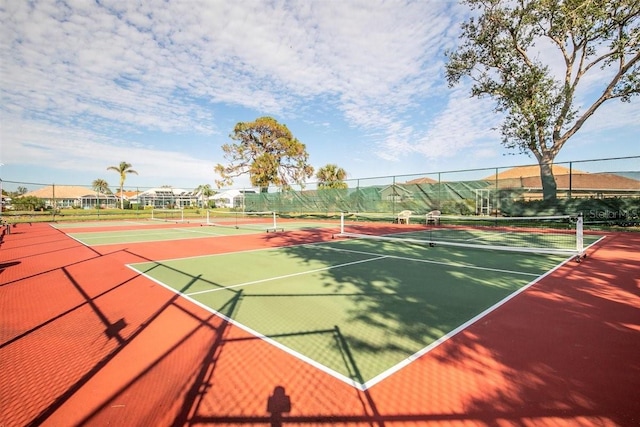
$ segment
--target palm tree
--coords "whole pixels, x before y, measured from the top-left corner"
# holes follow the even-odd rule
[[[347,174],[345,170],[335,164],[328,164],[319,169],[316,174],[316,178],[318,179],[318,189],[344,189],[349,186],[343,181],[346,178]]]
[[[106,180],[102,179],[97,179],[92,182],[92,186],[93,190],[99,193],[107,194],[110,192],[109,187],[109,186]]]
[[[127,173],[128,174],[138,174],[136,170],[131,169],[132,165],[126,162],[122,161],[118,166],[111,166],[106,169],[111,170],[118,172],[120,175],[120,193],[121,209],[124,209],[124,201],[123,188]]]
[[[111,193],[109,186],[106,180],[100,178],[95,180],[92,183],[92,187],[95,192],[96,192],[96,206],[98,205],[99,201],[99,194],[106,194],[104,195]]]
[[[209,184],[202,184],[197,187],[194,191],[198,195],[202,196],[203,203],[205,199],[206,201],[206,205],[208,208],[209,202],[209,197],[215,194],[215,192]]]

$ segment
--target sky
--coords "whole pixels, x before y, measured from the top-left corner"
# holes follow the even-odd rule
[[[307,148],[309,162],[317,169],[331,162],[346,170],[351,179],[536,163],[534,158],[504,149],[499,132],[500,118],[491,99],[470,98],[470,81],[449,89],[444,75],[445,53],[459,44],[460,24],[468,17],[469,9],[455,1],[350,0],[284,1],[240,0],[123,1],[117,0],[20,1],[0,0],[0,175],[6,188],[15,180],[32,191],[37,183],[90,186],[95,179],[103,179],[117,189],[119,175],[106,169],[126,160],[138,174],[127,176],[126,187],[157,187],[165,185],[190,189],[206,183],[215,188],[215,164],[226,163],[220,146],[229,142],[235,124],[267,115],[286,125]],[[630,103],[609,100],[561,150],[556,161],[564,161],[640,155],[640,103],[637,97]],[[592,98],[599,76],[593,75],[577,98],[578,106]],[[236,179],[235,187],[248,186],[248,176]]]

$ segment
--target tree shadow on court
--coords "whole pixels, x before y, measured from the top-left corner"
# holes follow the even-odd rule
[[[10,267],[13,267],[18,265],[22,262],[20,261],[10,261],[8,262],[0,263],[0,274],[6,269]]]
[[[473,333],[461,334],[456,346],[447,346],[446,351],[438,356],[441,361],[450,361],[471,366],[480,373],[488,366],[499,371],[506,386],[493,389],[486,399],[474,398],[469,403],[469,409],[483,411],[497,405],[514,408],[521,407],[525,416],[534,417],[538,414],[566,419],[579,416],[591,417],[595,420],[609,420],[617,425],[631,425],[637,421],[640,403],[632,397],[640,385],[640,365],[636,361],[640,346],[638,338],[638,313],[640,297],[636,279],[640,276],[640,258],[635,250],[640,243],[640,236],[626,233],[606,237],[602,245],[594,247],[586,260],[579,264],[571,262],[496,313],[489,316],[475,326]],[[492,361],[481,355],[490,348]]]
[[[526,276],[515,284],[503,279],[492,280],[496,272],[471,268],[485,255],[476,251],[472,252],[444,250],[423,245],[373,241],[342,241],[331,245],[292,245],[280,249],[299,263],[320,263],[328,267],[317,274],[324,283],[325,293],[318,296],[342,301],[348,299],[348,304],[342,303],[347,311],[342,327],[363,364],[376,364],[375,359],[380,359],[388,353],[391,361],[389,366],[375,369],[383,371],[411,356],[526,284],[534,276]],[[300,294],[294,287],[288,295],[292,298],[308,298],[308,291],[304,289],[305,279],[300,278]],[[503,265],[510,256],[502,254],[502,261],[496,259],[488,260],[486,269]],[[517,266],[518,268],[531,270],[530,266]],[[455,268],[443,268],[443,264],[450,267],[455,262]],[[369,379],[373,376],[370,371],[365,377]]]
[[[619,235],[608,240],[607,251],[594,246],[587,259],[580,264],[570,261],[564,267],[498,309],[468,326],[430,356],[442,364],[467,371],[468,375],[482,377],[493,371],[500,386],[490,385],[476,396],[470,396],[465,403],[467,414],[477,414],[479,419],[503,418],[514,420],[554,418],[569,419],[584,417],[605,418],[624,425],[633,420],[640,407],[631,397],[640,384],[640,376],[628,374],[640,368],[630,362],[640,350],[637,332],[639,259],[634,249],[639,246],[638,236]],[[477,301],[478,293],[474,289],[487,284],[478,271],[457,272],[436,270],[424,263],[417,272],[410,273],[406,267],[386,268],[371,263],[362,265],[362,269],[329,269],[322,273],[327,279],[327,287],[339,293],[341,283],[359,290],[353,297],[358,308],[352,312],[350,320],[380,327],[390,336],[400,334],[417,344],[426,344],[437,337],[437,333],[451,331],[458,325],[458,317],[447,316],[453,311],[472,319],[474,312],[464,314],[466,297]],[[489,268],[528,272],[537,265],[550,262],[543,256],[533,255],[522,257],[492,251],[448,250],[441,260],[436,254],[439,248],[402,245],[385,249],[386,254],[403,258],[432,259],[438,262],[482,265]],[[398,348],[393,340],[373,341],[346,335],[355,364],[368,365],[367,356],[376,357],[386,351],[411,351],[407,348]],[[492,287],[482,293],[487,298],[485,309],[517,290],[522,285],[497,277],[490,280]],[[431,288],[428,293],[411,284],[433,282],[457,286],[455,304],[437,300]],[[301,250],[297,245],[303,244],[297,236],[285,250],[295,257],[332,262],[332,257],[320,244],[317,251]],[[606,252],[617,251],[615,268],[607,258],[598,259],[598,251]],[[374,254],[381,243],[361,244],[360,251]],[[380,284],[384,285],[389,292],[380,292]],[[449,279],[455,272],[456,280]]]

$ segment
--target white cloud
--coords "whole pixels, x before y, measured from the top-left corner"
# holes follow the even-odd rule
[[[99,136],[94,133],[80,130],[64,130],[58,127],[30,122],[17,122],[4,125],[2,129],[3,140],[5,134],[21,134],[20,140],[12,139],[8,145],[3,143],[2,162],[8,164],[21,164],[26,166],[55,167],[65,170],[74,170],[81,174],[89,173],[96,174],[95,178],[108,175],[106,168],[124,161],[130,162],[146,182],[161,181],[172,177],[181,176],[197,182],[213,182],[213,162],[212,155],[199,158],[186,154],[181,150],[164,150],[140,144]]]
[[[43,116],[68,126],[78,120],[82,122],[106,121],[109,125],[129,129],[136,127],[170,132],[188,129],[203,133],[216,133],[215,118],[206,103],[192,102],[198,99],[238,105],[272,114],[292,114],[308,99],[329,95],[354,126],[366,129],[387,128],[387,122],[397,120],[396,115],[424,95],[439,77],[435,69],[425,73],[425,66],[440,48],[443,31],[451,24],[452,16],[447,17],[448,3],[409,3],[357,1],[341,3],[338,8],[334,2],[263,2],[190,1],[186,2],[146,2],[142,5],[129,2],[73,3],[71,9],[54,2],[11,2],[2,16],[5,31],[3,76],[9,79],[5,100],[10,109],[28,105],[22,113]],[[382,125],[367,117],[382,117]]]
[[[337,114],[361,135],[376,156],[393,162],[416,154],[430,159],[455,155],[490,140],[497,145],[500,138],[491,128],[498,124],[489,101],[468,98],[468,89],[448,90],[443,80],[443,49],[453,48],[466,7],[450,1],[249,1],[209,0],[124,2],[115,0],[97,2],[44,0],[38,2],[6,1],[0,11],[0,52],[2,135],[4,155],[29,154],[12,160],[85,169],[97,164],[91,158],[105,156],[99,167],[125,159],[148,173],[196,172],[211,179],[210,169],[217,160],[192,159],[180,146],[144,146],[146,132],[170,135],[216,136],[229,133],[225,106],[243,109],[256,113],[317,123]],[[634,122],[635,108],[615,117],[619,126]],[[444,109],[417,117],[435,101]],[[591,129],[612,123],[595,115]]]
[[[444,157],[449,157],[474,146],[483,141],[500,141],[500,136],[497,128],[502,117],[493,111],[495,106],[491,100],[470,98],[468,87],[460,87],[453,91],[444,110],[429,125],[429,129],[416,146],[416,151],[429,158]]]

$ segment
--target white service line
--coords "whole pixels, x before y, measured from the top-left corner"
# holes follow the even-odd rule
[[[538,277],[539,274],[492,268],[477,266],[466,264],[446,262],[399,256],[390,255],[386,255],[385,258],[390,258],[402,260],[426,263],[448,266],[459,268],[464,268],[473,269],[496,272],[519,275]],[[361,254],[366,255],[380,255],[364,251],[327,247],[327,249]]]
[[[335,265],[317,269],[301,272],[284,275],[270,278],[252,281],[228,286],[185,294],[185,295],[190,296],[213,292],[219,291],[262,283],[277,280],[314,273],[328,270],[357,264],[387,258],[387,256],[379,256],[372,258],[343,264]]]

